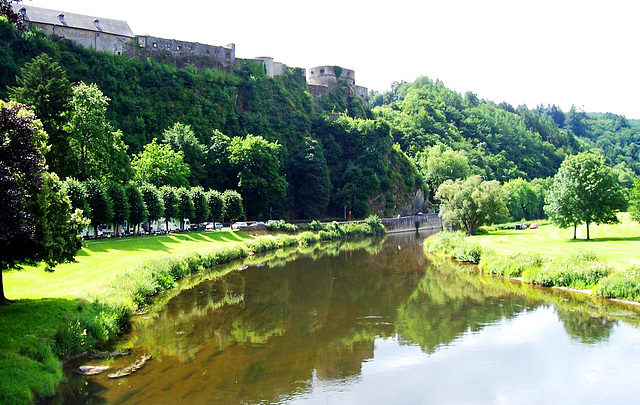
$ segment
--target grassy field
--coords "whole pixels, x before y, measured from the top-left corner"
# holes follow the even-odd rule
[[[499,253],[512,253],[516,251],[533,252],[552,257],[564,257],[581,250],[594,252],[615,267],[624,267],[628,265],[640,263],[640,225],[632,220],[627,213],[620,214],[621,224],[612,225],[590,226],[590,240],[586,240],[586,230],[584,226],[578,228],[578,239],[573,240],[573,228],[561,229],[549,224],[536,229],[518,230],[492,231],[488,235],[470,236],[469,240],[477,242],[485,249],[491,249]]]
[[[59,265],[54,272],[46,272],[41,268],[33,268],[27,267],[23,270],[4,272],[4,287],[7,298],[14,300],[22,299],[59,298],[85,298],[100,290],[105,282],[114,277],[118,272],[139,262],[165,254],[178,254],[187,252],[208,250],[217,245],[241,243],[253,238],[241,232],[223,231],[201,231],[203,232],[175,233],[169,235],[133,237],[88,241],[76,257],[76,262]]]

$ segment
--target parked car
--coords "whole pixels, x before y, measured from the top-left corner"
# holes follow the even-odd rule
[[[538,228],[538,224],[536,223],[532,223],[529,227],[529,229],[536,229]]]
[[[246,222],[237,222],[231,225],[231,227],[232,230],[238,230],[243,227],[247,227],[248,226]]]
[[[221,230],[223,227],[222,223],[218,222],[215,222],[214,229],[217,230]]]
[[[265,226],[265,222],[259,221],[257,221],[253,223],[249,226],[252,227],[258,227]]]

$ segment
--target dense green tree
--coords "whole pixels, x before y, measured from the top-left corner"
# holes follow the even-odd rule
[[[138,231],[137,227],[144,221],[146,220],[148,213],[142,194],[137,184],[130,182],[125,187],[125,192],[130,209],[129,216],[129,228],[132,224],[135,228],[134,231]]]
[[[417,155],[417,162],[423,176],[432,190],[437,190],[442,183],[447,180],[451,180],[464,179],[470,175],[470,168],[468,158],[465,151],[456,151],[443,145],[436,145]]]
[[[545,210],[552,221],[560,227],[574,226],[574,240],[576,236],[576,225],[583,222],[586,226],[586,239],[590,239],[589,228],[590,223],[602,224],[614,223],[618,222],[617,212],[624,207],[626,202],[624,193],[613,170],[607,164],[603,156],[587,152],[584,152],[574,156],[568,156],[563,162],[554,178],[554,182],[547,196]]]
[[[206,194],[209,208],[210,218],[211,221],[222,221],[224,216],[224,201],[222,193],[216,190],[209,190]]]
[[[45,168],[44,156],[46,135],[32,114],[23,105],[9,104],[0,101],[0,205],[2,209],[0,213],[0,303],[6,302],[3,286],[1,272],[5,270],[18,267],[22,263],[30,259],[32,255],[23,247],[35,238],[35,227],[33,215],[29,210],[28,200],[32,195],[36,194],[43,184],[42,173]]]
[[[520,178],[507,181],[503,186],[503,190],[506,197],[506,203],[510,216],[513,221],[518,221],[522,219],[530,220],[535,219],[538,212],[538,196],[531,186],[529,182]]]
[[[111,223],[114,217],[113,204],[107,192],[105,184],[98,180],[93,179],[83,182],[87,193],[87,201],[89,205],[91,213],[90,220],[94,230],[94,236],[98,237],[98,227],[101,225]]]
[[[190,189],[190,192],[194,207],[193,221],[199,224],[207,221],[210,215],[208,202],[206,193],[202,187],[194,187]]]
[[[151,230],[151,222],[158,220],[164,216],[164,206],[163,201],[158,190],[154,185],[147,183],[143,183],[140,188],[143,200],[144,201],[147,213],[148,229],[149,233]]]
[[[234,221],[239,218],[243,215],[243,204],[241,195],[237,191],[233,190],[226,190],[222,195],[224,203],[224,217],[229,219],[230,221]]]
[[[73,87],[73,97],[71,103],[71,108],[65,115],[67,119],[66,129],[70,136],[70,147],[77,162],[77,175],[80,180],[92,178],[120,182],[127,181],[131,176],[130,160],[126,153],[127,148],[122,139],[122,131],[114,130],[107,120],[106,115],[109,100],[95,84],[87,85],[81,82]]]
[[[630,190],[628,210],[633,220],[640,223],[640,178],[636,177],[634,180],[634,187]]]
[[[505,203],[504,194],[500,185],[497,181],[484,181],[480,176],[474,175],[463,181],[459,179],[455,181],[447,180],[437,189],[436,199],[440,200],[440,216],[447,222],[457,228],[465,230],[468,235],[472,235],[480,226],[503,220],[508,214]]]
[[[169,220],[178,218],[178,199],[175,188],[170,186],[162,186],[159,190],[164,206],[165,229],[168,233],[169,229]]]
[[[303,142],[293,156],[289,171],[291,185],[295,191],[295,200],[294,205],[297,211],[295,216],[305,218],[322,218],[324,215],[328,206],[332,190],[332,186],[328,168],[323,149],[320,143],[307,137]]]
[[[84,184],[76,179],[72,178],[68,178],[63,182],[63,186],[67,195],[69,198],[73,209],[81,209],[85,217],[90,218],[91,212],[87,197],[87,192]]]
[[[183,159],[190,169],[189,184],[193,187],[201,184],[205,176],[205,146],[202,145],[189,125],[185,125],[181,123],[176,123],[170,128],[164,131],[164,142],[170,145],[174,151],[183,153]]]
[[[36,115],[42,122],[43,126],[49,137],[50,151],[45,155],[50,170],[55,172],[62,176],[70,175],[69,169],[72,161],[70,154],[68,135],[63,129],[65,121],[64,115],[70,108],[73,94],[71,85],[66,76],[65,70],[47,54],[43,54],[23,66],[20,76],[16,78],[17,86],[8,88],[10,97],[14,100],[32,106]]]
[[[113,218],[114,232],[119,233],[120,231],[119,226],[124,226],[124,223],[130,219],[130,209],[129,202],[126,195],[125,188],[121,185],[114,182],[107,183],[106,190],[108,195],[112,203],[113,209]]]
[[[230,163],[238,170],[238,186],[242,191],[245,207],[244,211],[245,215],[265,216],[272,207],[280,207],[283,203],[287,185],[285,178],[281,173],[281,164],[279,156],[282,147],[277,143],[267,141],[261,136],[255,136],[250,134],[243,138],[237,137],[232,139],[228,149]],[[247,207],[251,207],[252,211],[247,213]]]
[[[180,220],[180,229],[185,231],[185,220],[187,219],[191,221],[195,218],[195,208],[193,200],[189,188],[181,187],[176,190],[176,195],[178,200],[177,211],[177,215]]]
[[[172,150],[171,146],[167,144],[159,144],[155,138],[151,143],[145,145],[143,151],[133,157],[131,165],[133,169],[135,180],[139,182],[149,183],[157,187],[161,187],[165,185],[176,187],[184,187],[190,185],[188,180],[190,173],[190,169],[183,159],[183,153]]]
[[[237,185],[237,180],[236,173],[232,170],[232,166],[229,161],[228,148],[231,143],[231,138],[220,131],[215,129],[209,142],[209,146],[205,149],[206,151],[205,170],[207,175],[201,184],[207,188],[217,190],[223,190],[228,189]]]
[[[45,270],[50,271],[59,263],[66,262],[74,262],[76,253],[82,248],[81,232],[89,225],[89,221],[83,216],[81,211],[73,208],[62,183],[56,174],[45,172],[43,176],[43,186],[32,201],[32,210],[35,221],[35,237],[32,244],[28,249],[33,252],[39,252],[38,260],[43,261],[46,265]]]

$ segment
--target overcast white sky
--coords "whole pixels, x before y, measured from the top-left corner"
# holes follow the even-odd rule
[[[574,105],[588,112],[611,112],[640,120],[640,77],[639,72],[640,2],[635,0],[421,0],[340,0],[306,1],[283,0],[167,1],[105,0],[22,0],[25,4],[94,16],[126,20],[134,33],[219,45],[236,43],[236,57],[247,58],[269,56],[289,66],[308,68],[321,65],[335,65],[355,70],[358,85],[381,91],[389,90],[393,81],[412,81],[421,76],[442,80],[446,86],[459,92],[472,91],[482,98],[498,102],[507,101],[515,107],[523,103],[534,109],[538,104],[557,104],[566,112]]]

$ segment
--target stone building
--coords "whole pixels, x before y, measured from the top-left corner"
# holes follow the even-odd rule
[[[35,27],[41,29],[47,36],[65,38],[81,46],[99,51],[107,52],[115,54],[123,54],[128,48],[134,37],[133,33],[126,21],[94,17],[72,13],[62,12],[36,7],[21,3],[13,4],[15,10],[22,15],[25,25],[29,28]]]
[[[307,81],[309,88],[311,94],[316,98],[326,95],[328,91],[334,90],[338,86],[347,89],[347,95],[357,97],[367,104],[368,102],[368,89],[364,87],[355,85],[355,71],[348,69],[344,69],[338,66],[320,66],[309,69]]]
[[[236,63],[235,48],[235,44],[229,44],[225,46],[217,46],[191,42],[148,36],[135,36],[137,49],[132,49],[130,56],[144,58],[149,57],[167,62],[173,63],[179,66],[190,65],[194,65],[198,67],[209,66],[221,67],[229,69]]]

